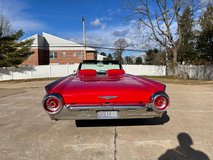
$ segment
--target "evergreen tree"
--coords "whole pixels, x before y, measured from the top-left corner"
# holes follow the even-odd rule
[[[23,34],[22,30],[19,31],[6,37],[0,37],[0,67],[6,67],[17,66],[20,64],[25,60],[33,53],[30,49],[32,42],[32,40],[28,40],[19,42],[17,42]]]
[[[108,55],[108,60],[113,60],[112,54],[110,52]]]
[[[101,52],[100,55],[105,56],[106,56],[106,53],[105,52]]]
[[[143,62],[141,57],[136,57],[135,65],[136,64],[142,64]]]
[[[182,63],[183,62],[187,63],[191,63],[195,60],[197,55],[196,56],[195,47],[195,37],[193,31],[193,23],[194,21],[192,15],[192,11],[190,7],[187,7],[184,11],[181,17],[180,18],[180,24],[179,24],[181,28],[182,32],[181,31],[182,41],[181,46],[179,50],[178,51],[178,61]]]
[[[133,64],[133,62],[132,57],[128,56],[125,56],[125,64]]]
[[[33,53],[30,49],[31,46],[33,41],[32,39],[18,42],[18,41],[22,35],[23,37],[23,32],[22,30],[16,31],[18,32],[8,34],[9,32],[9,31],[5,29],[9,29],[8,28],[0,27],[0,63],[0,67],[6,67],[17,66],[23,62],[25,60]],[[3,26],[4,22],[1,21],[1,22],[0,26]],[[7,35],[6,33],[5,35],[5,30],[7,31]]]
[[[198,37],[197,44],[197,49],[200,55],[199,59],[199,63],[203,64],[207,64],[211,63],[212,65],[213,61],[213,6],[212,4],[208,4],[205,12],[200,16],[199,20],[201,28],[201,31]]]
[[[153,64],[154,66],[155,62],[155,59],[159,51],[155,48],[156,49],[151,50],[153,49],[150,49],[147,51],[146,52],[145,60],[146,64]]]
[[[155,48],[156,49],[151,49],[147,51],[146,52],[145,60],[146,64],[157,65],[165,65],[166,63],[166,61],[165,52],[159,51],[159,50]]]

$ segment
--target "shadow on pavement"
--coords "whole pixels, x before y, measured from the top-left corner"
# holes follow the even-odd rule
[[[95,127],[112,126],[130,126],[147,125],[161,125],[168,122],[170,119],[166,112],[161,116],[163,117],[159,118],[143,119],[121,119],[103,120],[76,120],[76,126],[79,127]]]
[[[166,153],[165,153],[159,157],[159,160],[209,160],[209,157],[204,153],[198,150],[191,148],[192,143],[193,145],[193,140],[191,138],[189,134],[185,133],[179,133],[177,137],[177,138],[179,142],[180,146],[175,147],[177,148],[167,150]]]

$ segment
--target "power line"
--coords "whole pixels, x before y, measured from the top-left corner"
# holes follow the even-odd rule
[[[92,46],[88,46],[92,48],[103,49],[115,50],[119,50],[121,49],[110,47],[104,47]],[[147,50],[137,49],[133,49],[127,48],[123,50],[126,51],[133,51],[144,52]]]
[[[30,47],[45,47],[43,48],[48,47],[48,48],[52,47],[50,48],[55,47],[61,47],[76,48],[81,48],[85,46],[72,46],[68,45],[70,46],[66,45],[55,45],[51,46],[53,45],[49,46],[44,46],[38,45],[40,46],[33,46],[33,45]],[[109,47],[105,47],[95,46],[91,46],[90,45],[86,46],[86,47],[98,49],[102,49],[113,50],[121,50],[119,48]],[[126,51],[134,51],[141,52],[145,52],[148,50],[139,49],[135,49],[127,48],[123,50]]]

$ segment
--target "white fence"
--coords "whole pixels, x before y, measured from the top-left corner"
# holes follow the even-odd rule
[[[0,68],[0,81],[6,80],[25,79],[38,78],[59,77],[63,77],[72,74],[74,70],[77,70],[78,64],[74,64],[70,65],[48,65],[32,66],[28,66],[17,68]],[[200,66],[190,65],[179,65],[177,69],[178,76],[179,75],[185,76],[188,78],[192,79],[209,80],[213,80],[213,65]],[[137,75],[159,76],[165,76],[166,74],[166,68],[165,66],[145,65],[123,65],[125,72],[130,74]]]
[[[78,64],[73,64],[69,65],[48,65],[32,66],[28,66],[17,68],[0,68],[0,81],[7,80],[24,79],[39,78],[58,77],[63,77],[72,74],[74,70],[77,70]],[[166,72],[165,71],[166,67],[164,66],[144,65],[123,65],[123,67],[126,72],[127,73],[135,75],[141,75],[160,76],[164,76]]]
[[[165,76],[166,74],[166,67],[164,66],[148,65],[123,65],[123,67],[126,73],[136,75],[140,75],[155,76]]]
[[[188,79],[187,78],[193,79],[204,80],[213,80],[213,65],[179,65],[177,68],[177,74],[182,78],[186,77],[184,78]]]

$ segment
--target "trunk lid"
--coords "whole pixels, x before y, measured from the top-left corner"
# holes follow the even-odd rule
[[[126,74],[122,76],[114,76],[110,77],[105,75],[101,75],[89,77],[84,76],[68,77],[54,87],[50,92],[59,93],[64,98],[65,104],[70,104],[75,106],[82,105],[141,105],[150,102],[150,96],[155,92],[164,90],[164,85],[156,82],[139,77]]]

